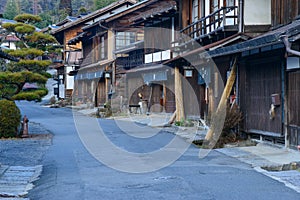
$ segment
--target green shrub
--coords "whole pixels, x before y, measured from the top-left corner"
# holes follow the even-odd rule
[[[53,96],[49,99],[49,104],[55,104],[56,102],[56,98],[57,97]]]
[[[194,126],[193,122],[189,119],[185,120],[186,119],[181,119],[181,121],[175,121],[175,126],[189,127],[193,127]]]
[[[12,137],[16,137],[18,134],[18,128],[20,124],[21,118],[21,114],[19,109],[13,101],[5,100],[0,100],[0,138],[5,137],[3,138]]]
[[[112,115],[111,102],[107,102],[104,104],[104,108],[106,109],[105,113],[105,117],[111,117]]]
[[[47,95],[48,91],[47,89],[41,88],[39,89],[28,91],[23,91],[17,94],[12,97],[13,100],[19,100],[36,101],[41,101],[42,97],[45,97],[43,96]]]

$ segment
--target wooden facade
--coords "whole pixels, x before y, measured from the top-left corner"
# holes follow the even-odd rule
[[[127,105],[136,105],[142,100],[147,106],[147,110],[144,112],[162,112],[173,113],[176,109],[175,104],[174,81],[174,77],[170,75],[172,73],[169,68],[167,77],[166,75],[167,80],[154,81],[150,83],[145,83],[144,75],[157,74],[163,71],[160,69],[153,70],[149,70],[145,69],[146,70],[139,71],[131,70],[127,72],[127,95],[129,100]],[[139,94],[142,94],[142,99],[140,99]]]
[[[299,69],[294,71],[288,72],[288,89],[287,93],[288,99],[288,117],[287,115],[288,121],[288,125],[287,129],[289,137],[290,145],[295,148],[299,145],[300,145],[300,97],[300,71]]]
[[[198,119],[199,117],[203,119],[207,118],[207,108],[208,100],[205,99],[206,95],[206,85],[203,81],[199,81],[199,79],[201,79],[200,75],[198,71],[194,69],[193,68],[191,72],[192,73],[187,76],[184,71],[184,68],[182,71],[183,76],[182,78],[186,81],[183,81],[183,97],[185,113],[188,117]]]
[[[239,103],[244,116],[243,130],[249,133],[255,133],[269,136],[280,137],[284,137],[283,124],[284,102],[282,97],[283,91],[282,92],[283,84],[282,75],[284,66],[283,65],[283,51],[265,53],[262,55],[251,56],[244,59],[239,66],[239,71],[240,75],[238,80],[239,84]],[[276,96],[278,102],[272,102],[275,97]]]
[[[287,24],[291,22],[296,19],[297,16],[300,15],[300,2],[297,0],[272,0],[272,27],[276,27]]]
[[[291,125],[300,126],[300,103],[299,105],[300,99],[300,71],[298,70],[299,71],[289,72],[288,75],[288,81],[289,79],[288,86],[288,97],[289,101],[288,103],[290,112],[289,113],[289,122]]]
[[[82,76],[76,84],[78,88],[77,94],[83,98],[88,95],[94,95],[95,107],[107,102],[107,92],[120,90],[118,94],[122,99],[122,104],[131,105],[137,105],[141,100],[138,94],[142,93],[142,99],[147,105],[147,112],[173,112],[177,109],[176,104],[175,88],[176,82],[174,73],[178,68],[181,76],[185,115],[209,119],[212,113],[218,105],[234,59],[237,58],[238,68],[236,82],[230,94],[235,96],[244,116],[244,120],[241,126],[241,130],[247,133],[282,140],[294,147],[300,144],[300,117],[299,113],[300,89],[300,68],[288,69],[287,57],[292,56],[286,49],[282,40],[282,36],[290,37],[290,42],[293,49],[298,51],[300,35],[299,31],[300,25],[291,23],[300,15],[300,4],[298,0],[270,0],[266,1],[252,0],[150,0],[139,3],[105,18],[82,29],[86,34],[82,39],[84,60],[81,64]],[[112,72],[112,79],[108,80],[103,77],[103,72]],[[93,73],[97,78],[86,78]],[[137,33],[142,36],[138,40]]]
[[[174,112],[175,108],[174,81],[173,75],[160,67],[163,61],[172,57],[170,52],[172,37],[172,30],[176,29],[178,25],[177,10],[177,1],[171,0],[158,1],[153,0],[138,3],[125,11],[103,21],[106,27],[110,27],[122,35],[131,34],[133,40],[122,42],[127,44],[121,48],[117,44],[115,49],[116,61],[115,69],[116,81],[120,86],[120,82],[124,82],[124,78],[123,74],[126,74],[125,86],[121,83],[122,87],[117,87],[118,94],[123,94],[122,97],[124,104],[131,105],[137,105],[140,101],[138,93],[143,94],[143,100],[147,105],[147,111],[156,112]],[[119,44],[121,38],[116,37],[115,43]]]
[[[79,77],[73,78],[77,74],[80,67],[85,67],[90,66],[98,62],[109,59],[108,65],[104,66],[99,62],[98,68],[106,68],[111,62],[110,58],[108,58],[108,54],[112,55],[112,50],[108,45],[108,35],[98,35],[94,37],[96,32],[98,31],[97,28],[91,29],[93,31],[85,33],[84,27],[95,23],[98,27],[98,23],[101,17],[107,17],[115,12],[119,12],[120,10],[124,9],[137,2],[134,0],[121,0],[105,7],[95,11],[89,14],[76,19],[72,18],[72,20],[64,20],[63,22],[58,24],[58,28],[52,30],[51,32],[64,47],[64,63],[66,66],[66,68],[71,67],[74,69],[71,71],[67,69],[65,71],[65,77],[68,78],[70,75],[73,79],[69,81],[77,81],[73,85],[78,87],[74,93],[76,99],[87,99],[83,97],[91,94],[83,94],[88,92],[89,90],[84,88],[93,86],[99,84],[89,80],[94,72],[94,77],[100,78],[101,72],[98,71],[105,71],[102,69],[95,69],[98,67],[93,66],[88,70],[86,69],[82,71]],[[67,62],[67,54],[72,51],[78,51],[82,51],[83,57],[78,59],[78,64],[73,64],[70,67]],[[100,96],[99,99],[87,98],[97,102],[105,103]],[[82,87],[78,82],[82,82],[84,80],[88,80]],[[93,88],[93,97],[97,90]],[[70,93],[70,89],[67,89],[68,93]],[[86,43],[83,47],[82,42]],[[106,87],[105,94],[108,90]],[[65,83],[70,82],[66,80]],[[89,38],[93,36],[93,39]],[[80,94],[80,97],[76,96]],[[68,19],[71,17],[66,17]],[[85,77],[89,77],[88,79]]]
[[[174,51],[179,53],[179,59],[172,61],[171,65],[177,66],[181,68],[181,72],[183,76],[193,88],[193,92],[184,91],[184,102],[186,115],[191,116],[195,115],[203,119],[210,120],[212,112],[214,112],[218,105],[227,76],[227,72],[230,67],[231,57],[211,59],[212,58],[202,59],[207,56],[198,56],[201,54],[205,54],[205,51],[211,48],[218,48],[232,44],[243,40],[243,36],[238,35],[238,1],[224,0],[189,0],[187,1],[180,1],[180,8],[181,12],[180,19],[182,26],[174,43]],[[189,68],[193,69],[193,76],[187,78],[184,74],[185,68]],[[196,95],[197,103],[190,104],[190,100],[192,95]],[[205,80],[199,83],[199,76],[205,76]],[[197,110],[197,114],[195,114],[195,110]]]
[[[109,44],[108,36],[109,32],[98,26],[90,26],[82,28],[86,34],[81,40],[83,47],[82,51],[84,56],[80,65],[80,69],[75,76],[75,81],[78,82],[77,85],[83,84],[89,89],[83,90],[81,96],[78,96],[78,99],[83,101],[83,103],[91,103],[95,107],[103,105],[108,101],[108,93],[110,85],[108,80],[105,77],[105,72],[111,71],[111,65],[114,59],[108,58],[108,45],[112,45],[111,43]]]

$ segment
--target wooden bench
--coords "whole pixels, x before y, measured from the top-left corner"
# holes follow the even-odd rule
[[[129,112],[132,113],[132,108],[135,108],[135,113],[137,113],[138,109],[140,114],[141,114],[141,108],[139,104],[130,104],[129,107]]]

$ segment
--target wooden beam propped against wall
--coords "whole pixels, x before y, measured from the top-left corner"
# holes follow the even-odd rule
[[[237,58],[235,58],[231,71],[230,75],[228,79],[219,103],[216,111],[213,115],[212,118],[212,122],[210,127],[206,135],[205,140],[210,142],[209,143],[209,147],[211,145],[215,145],[220,136],[222,132],[223,127],[226,115],[227,104],[227,100],[229,97],[234,84],[236,79],[236,66]]]

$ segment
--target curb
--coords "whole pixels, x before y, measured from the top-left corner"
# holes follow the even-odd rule
[[[275,180],[284,184],[285,186],[290,188],[299,193],[300,193],[300,185],[297,185],[290,182],[287,178],[287,176],[284,177],[286,178],[279,176],[279,171],[277,175],[275,173],[277,172],[272,172],[265,170],[260,167],[254,167],[254,170],[267,176]],[[289,176],[290,177],[295,177],[293,178],[299,177],[300,179],[300,173],[298,172],[293,172],[292,170],[288,171],[291,172]]]
[[[291,169],[284,171],[269,171],[265,169],[267,168],[274,169],[278,169],[282,168],[283,170],[283,164],[280,164],[272,162],[263,158],[258,155],[233,147],[234,148],[218,149],[214,149],[218,152],[228,156],[236,159],[244,163],[248,164],[256,171],[262,174],[282,183],[287,187],[288,187],[299,193],[300,193],[300,172]],[[289,165],[293,166],[294,162],[284,165]]]
[[[8,166],[4,165],[3,166],[0,162],[0,180],[2,176],[8,168]]]

